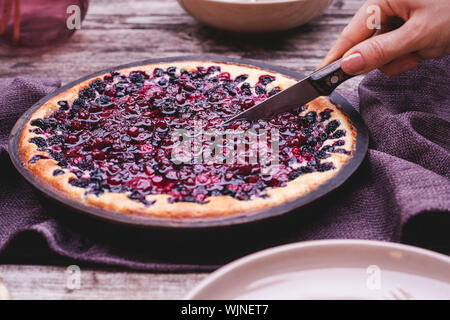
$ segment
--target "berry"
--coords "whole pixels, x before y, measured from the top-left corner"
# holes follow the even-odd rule
[[[34,137],[30,139],[30,142],[37,145],[39,149],[45,148],[47,147],[47,143],[45,139],[41,137]]]
[[[55,176],[61,175],[65,173],[63,170],[59,169],[56,169],[54,170],[52,175]]]
[[[67,101],[60,101],[57,103],[60,109],[60,110],[64,110],[64,111],[69,109],[69,106]]]
[[[333,139],[337,139],[342,137],[345,136],[345,131],[343,130],[337,130],[337,132],[336,130],[332,136]]]
[[[134,126],[129,128],[128,128],[127,132],[129,136],[133,137],[137,137],[139,134],[139,128],[138,128]]]
[[[324,111],[320,113],[321,121],[325,121],[331,118],[331,112],[327,111]]]
[[[89,87],[81,90],[79,94],[80,98],[88,99],[92,99],[96,97],[96,93],[95,89]]]
[[[48,143],[50,146],[55,145],[60,145],[66,142],[64,136],[60,135],[55,135],[50,137],[49,136]]]
[[[259,83],[260,83],[264,86],[265,86],[270,83],[274,81],[275,81],[275,77],[273,76],[268,75],[264,75],[259,77]]]
[[[40,128],[45,131],[46,129],[50,127],[48,123],[44,120],[39,118],[39,119],[34,120],[29,123],[33,126],[36,126]]]
[[[145,78],[144,74],[140,73],[133,73],[131,74],[130,74],[129,78],[132,83],[143,83],[145,79]]]
[[[326,127],[326,131],[329,135],[330,134],[333,132],[339,127],[340,123],[338,120],[333,120],[329,122]]]
[[[282,90],[276,86],[267,93],[266,86],[277,79],[271,75],[262,75],[254,89],[246,81],[249,75],[241,75],[233,79],[228,72],[220,72],[220,67],[212,66],[208,68],[200,67],[193,71],[179,70],[175,67],[153,69],[151,77],[142,71],[133,71],[128,76],[115,72],[90,82],[88,87],[81,90],[71,107],[66,101],[58,102],[59,109],[48,118],[36,119],[31,122],[40,135],[29,140],[45,151],[65,170],[57,169],[52,173],[56,176],[70,171],[77,176],[69,182],[74,186],[86,189],[87,193],[100,194],[106,191],[126,193],[129,198],[145,205],[152,205],[145,197],[151,194],[170,194],[170,202],[186,201],[205,204],[211,196],[229,196],[241,200],[247,200],[256,196],[266,197],[266,188],[283,186],[289,181],[311,172],[333,170],[333,164],[321,162],[333,152],[348,153],[343,149],[333,148],[344,144],[344,140],[338,140],[331,146],[322,146],[327,139],[344,137],[345,131],[337,129],[341,123],[333,119],[325,126],[317,122],[330,119],[332,110],[325,110],[318,114],[312,111],[300,116],[308,107],[303,106],[294,111],[277,115],[272,120],[246,121],[236,121],[226,128],[243,131],[250,129],[257,133],[263,128],[271,139],[271,129],[279,130],[279,170],[271,176],[264,176],[264,164],[256,163],[206,163],[194,164],[190,149],[186,147],[187,161],[174,162],[172,151],[177,142],[172,140],[171,131],[182,128],[193,131],[195,120],[202,120],[206,129],[215,129],[224,119],[253,106]],[[243,158],[247,159],[253,144],[249,136],[244,141]],[[211,142],[205,142],[200,151],[205,151]],[[35,156],[30,161],[38,161],[46,156]]]
[[[305,118],[304,118],[307,124],[314,124],[316,122],[317,118],[317,113],[315,112],[308,112],[305,116]]]

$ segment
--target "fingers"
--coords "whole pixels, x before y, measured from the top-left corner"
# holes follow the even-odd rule
[[[421,60],[419,56],[415,54],[406,54],[379,68],[384,74],[391,76],[396,76],[413,69],[417,67],[421,62]]]
[[[450,46],[446,47],[440,47],[420,50],[414,53],[404,55],[383,66],[378,69],[384,73],[390,76],[394,76],[399,75],[407,71],[411,70],[415,68],[420,64],[422,60],[437,58],[440,58],[450,54]]]
[[[417,52],[417,55],[421,58],[425,60],[426,59],[430,59],[443,57],[449,54],[450,52],[449,47],[438,47],[436,48],[430,48],[421,50]]]
[[[342,69],[346,72],[353,75],[365,73],[377,68],[389,75],[396,75],[417,66],[421,60],[440,57],[450,54],[450,49],[448,33],[450,21],[443,19],[441,14],[444,10],[446,5],[450,8],[449,3],[444,1],[437,6],[430,6],[426,1],[414,0],[368,0],[355,15],[338,39],[323,61],[321,67],[325,66],[342,57]],[[376,10],[382,29],[374,29],[376,24],[370,22]]]
[[[371,6],[377,5],[380,9],[381,19],[382,24],[386,25],[388,21],[388,17],[395,15],[390,8],[385,4],[386,0],[378,0],[374,1],[367,1],[358,11],[344,30],[343,30],[338,39],[321,63],[321,68],[340,58],[347,51],[357,44],[372,36],[378,29],[368,27],[367,22],[371,12]]]
[[[422,49],[421,38],[415,35],[422,34],[413,28],[417,25],[408,21],[399,29],[383,34],[372,37],[358,44],[349,50],[344,56],[342,63],[342,69],[349,74],[361,74],[383,66],[409,53]]]
[[[327,65],[341,57],[348,50],[361,41],[371,36],[374,32],[374,30],[371,30],[365,27],[366,14],[365,13],[366,8],[363,5],[352,19],[350,23],[344,29],[335,43],[321,63],[320,67],[323,67]]]

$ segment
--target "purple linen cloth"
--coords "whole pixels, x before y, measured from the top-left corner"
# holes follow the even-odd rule
[[[178,272],[211,270],[236,258],[261,249],[291,242],[318,239],[370,239],[409,243],[450,254],[450,169],[450,89],[449,85],[450,57],[444,59],[425,62],[417,69],[398,77],[389,78],[376,71],[366,76],[359,88],[359,96],[349,93],[343,94],[357,107],[369,128],[371,138],[368,155],[359,169],[342,187],[318,201],[281,218],[239,227],[191,232],[181,231],[130,229],[90,219],[74,214],[66,214],[66,210],[48,203],[27,184],[12,166],[7,149],[8,134],[18,117],[37,100],[59,86],[59,81],[50,79],[44,80],[19,78],[0,80],[0,263],[15,261],[20,257],[33,257],[34,262],[45,264],[59,259],[65,263],[78,263],[124,267],[143,270]]]

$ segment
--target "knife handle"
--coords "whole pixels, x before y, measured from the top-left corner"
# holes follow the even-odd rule
[[[341,59],[336,61],[313,73],[310,77],[311,84],[323,95],[329,96],[338,86],[350,78],[354,77],[354,75],[350,75],[344,72],[341,67]]]

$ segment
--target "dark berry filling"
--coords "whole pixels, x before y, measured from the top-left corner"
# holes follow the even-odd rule
[[[56,176],[61,175],[65,173],[64,171],[60,169],[57,169],[53,171],[53,176]]]
[[[66,101],[58,102],[59,109],[45,119],[36,119],[31,122],[37,135],[29,140],[45,151],[63,168],[68,169],[77,176],[69,181],[71,185],[85,189],[89,193],[118,192],[127,194],[129,198],[150,205],[145,196],[159,194],[170,194],[170,202],[186,201],[204,203],[207,197],[225,195],[241,200],[267,196],[265,192],[268,188],[285,186],[287,182],[304,174],[332,170],[334,166],[332,162],[323,161],[331,156],[333,152],[350,154],[345,149],[335,148],[344,144],[344,140],[334,141],[332,145],[324,143],[330,139],[338,139],[346,135],[344,130],[338,130],[339,121],[330,119],[333,111],[328,109],[318,114],[312,111],[299,116],[307,108],[303,106],[296,111],[280,114],[269,120],[247,121],[237,121],[222,129],[239,131],[252,130],[259,136],[258,130],[264,129],[268,133],[267,147],[273,138],[270,130],[279,131],[279,164],[270,175],[265,173],[267,163],[210,163],[180,162],[174,161],[172,152],[176,144],[171,133],[178,128],[193,132],[198,121],[202,121],[204,130],[218,130],[223,121],[281,91],[279,87],[270,85],[276,78],[270,75],[262,75],[253,88],[247,81],[248,75],[240,75],[233,80],[228,72],[221,72],[219,65],[207,68],[198,67],[196,71],[178,70],[175,66],[164,69],[156,68],[151,75],[141,71],[132,71],[128,77],[115,71],[91,82],[71,104]],[[244,158],[248,159],[252,143],[247,136],[243,141],[245,153]],[[58,169],[53,172],[54,176],[65,174],[63,170]],[[44,157],[35,155],[29,162],[35,162]],[[203,151],[211,145],[207,140],[201,147]]]
[[[29,161],[30,164],[33,164],[42,159],[48,159],[48,157],[40,155],[34,155]]]
[[[30,139],[30,142],[38,146],[39,149],[41,150],[46,147],[47,147],[47,143],[45,139],[42,137],[34,137]]]

